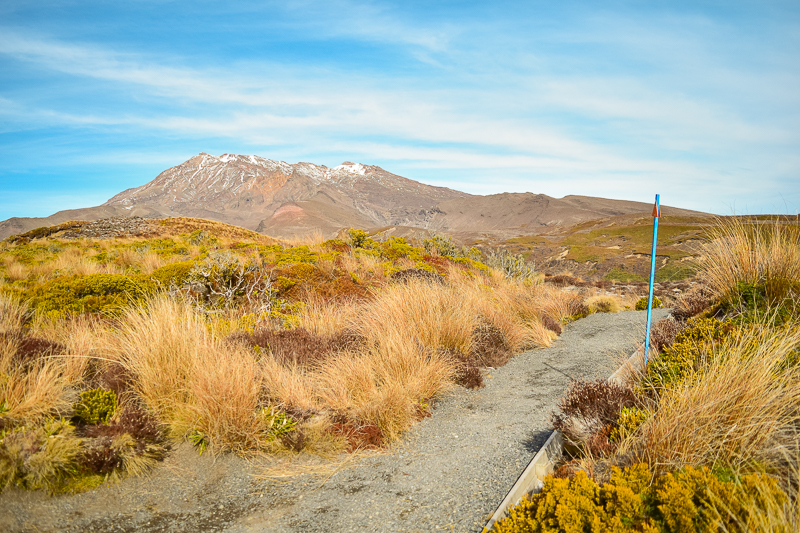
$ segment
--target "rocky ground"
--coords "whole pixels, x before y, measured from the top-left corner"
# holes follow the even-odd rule
[[[440,400],[432,416],[424,420],[388,451],[352,458],[343,457],[320,473],[264,479],[265,463],[232,456],[199,456],[190,446],[180,446],[148,478],[130,479],[80,495],[57,497],[11,489],[0,495],[0,530],[9,532],[60,531],[134,532],[201,531],[378,532],[479,531],[550,433],[549,416],[572,378],[608,377],[644,336],[645,312],[623,312],[615,314],[595,314],[569,325],[551,348],[521,353],[504,367],[490,371],[483,390],[454,389]],[[667,315],[665,310],[655,310],[654,319]]]

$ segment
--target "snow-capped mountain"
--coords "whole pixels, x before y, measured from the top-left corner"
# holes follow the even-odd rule
[[[166,170],[144,185],[121,192],[100,206],[59,212],[46,218],[12,218],[0,223],[0,238],[45,225],[55,224],[70,220],[93,220],[115,216],[186,216],[210,219],[240,226],[279,237],[305,234],[317,230],[327,235],[348,227],[372,228],[390,226],[404,226],[440,231],[538,233],[551,226],[566,225],[607,216],[649,211],[650,204],[574,196],[556,199],[541,194],[523,193],[477,196],[446,188],[428,185],[393,174],[377,166],[346,162],[333,168],[304,162],[293,164],[252,155],[224,154],[220,156],[201,153],[184,162]],[[684,210],[668,209],[674,215]]]

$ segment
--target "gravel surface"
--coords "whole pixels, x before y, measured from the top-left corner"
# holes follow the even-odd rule
[[[284,482],[258,480],[251,475],[258,467],[236,456],[200,456],[188,445],[179,446],[149,477],[125,481],[80,495],[55,497],[10,488],[0,498],[0,531],[76,531],[125,532],[200,531],[253,532],[259,531],[318,532],[374,531],[378,532],[479,531],[550,434],[549,416],[572,378],[608,378],[644,335],[645,312],[623,312],[615,314],[595,314],[567,326],[561,337],[548,349],[525,352],[486,376],[486,387],[475,392],[458,388],[439,400],[432,416],[422,421],[390,450],[355,460],[325,476],[301,475]],[[667,316],[665,310],[656,310],[654,320]]]

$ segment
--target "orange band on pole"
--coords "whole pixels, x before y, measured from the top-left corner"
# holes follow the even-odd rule
[[[660,207],[657,203],[653,205],[655,206],[654,207],[652,212],[652,216],[656,218],[660,218],[661,216]]]

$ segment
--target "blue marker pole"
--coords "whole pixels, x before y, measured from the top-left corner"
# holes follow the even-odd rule
[[[653,237],[651,257],[651,264],[649,288],[648,298],[647,313],[646,333],[644,353],[644,361],[646,366],[648,360],[649,346],[651,326],[653,299],[655,269],[658,225],[658,221],[660,216],[660,195],[656,193],[653,213],[654,221]]]

